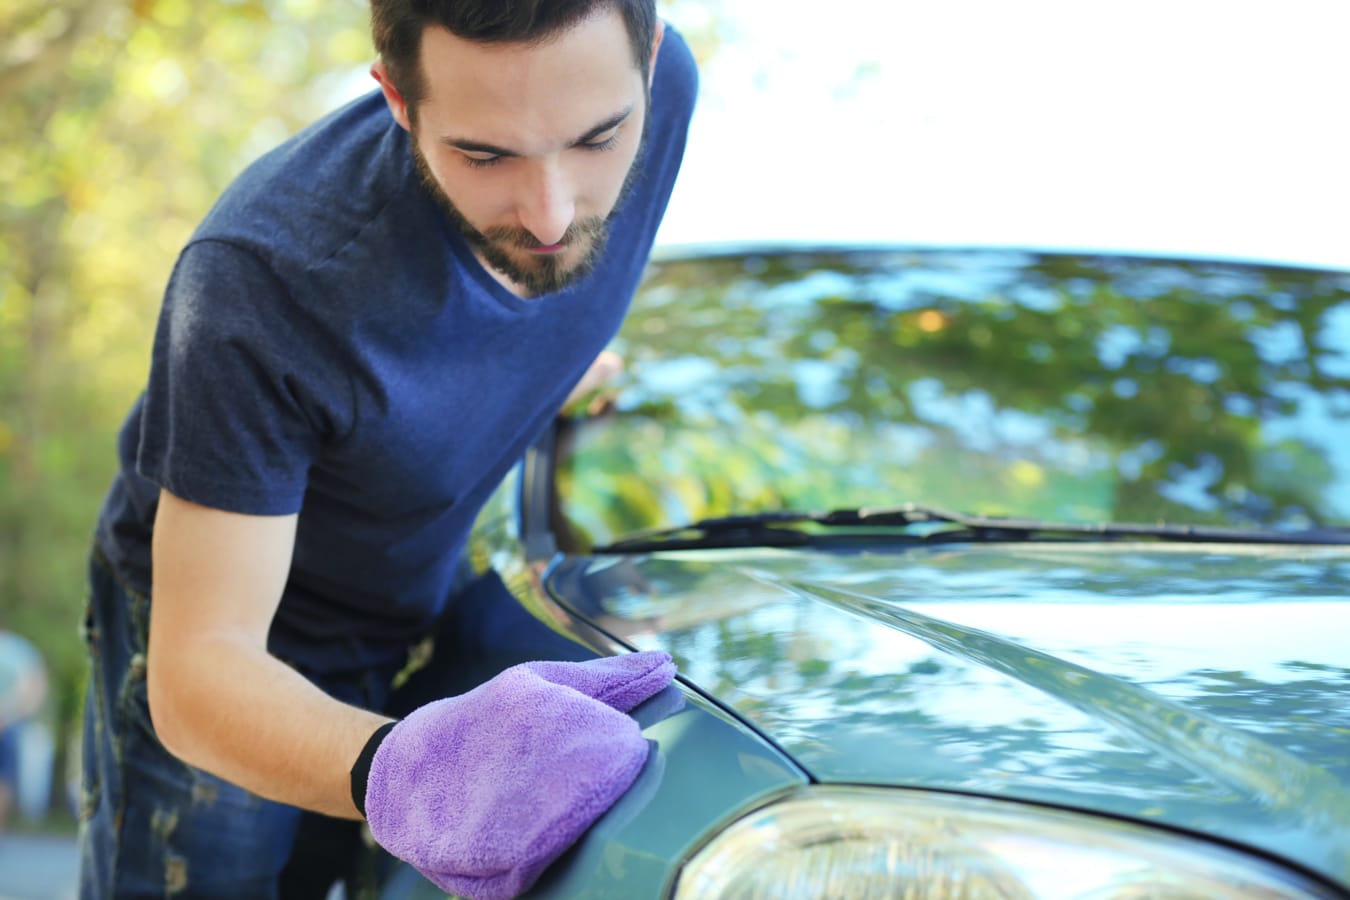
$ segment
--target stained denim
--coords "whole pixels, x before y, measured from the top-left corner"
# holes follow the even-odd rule
[[[80,817],[81,899],[90,900],[181,896],[187,898],[323,898],[336,880],[346,881],[348,898],[366,895],[379,860],[362,839],[360,823],[329,818],[264,799],[177,759],[158,742],[149,715],[146,688],[146,654],[150,600],[119,580],[96,551],[90,565],[91,588],[84,630],[92,664],[84,718],[83,777]],[[319,685],[337,698],[371,708],[383,707],[394,672],[377,672],[343,683]]]

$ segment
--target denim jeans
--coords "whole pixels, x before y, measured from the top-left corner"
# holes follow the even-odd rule
[[[380,856],[362,840],[360,823],[330,818],[262,798],[176,759],[157,740],[149,715],[146,688],[146,655],[150,600],[122,582],[96,550],[90,566],[90,598],[84,627],[92,666],[84,716],[83,772],[80,818],[81,900],[180,896],[186,898],[324,898],[335,881],[344,880],[349,898],[367,895]],[[319,685],[338,699],[375,709],[384,707],[395,671],[369,673],[338,683]]]

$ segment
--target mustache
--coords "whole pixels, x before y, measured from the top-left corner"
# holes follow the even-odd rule
[[[495,226],[486,229],[481,232],[486,239],[495,244],[529,251],[546,245],[525,228],[508,226]],[[595,237],[603,232],[605,227],[604,219],[597,217],[592,217],[582,220],[574,221],[567,229],[558,243],[567,244],[574,244],[584,239]]]

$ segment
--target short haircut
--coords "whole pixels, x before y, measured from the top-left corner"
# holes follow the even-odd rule
[[[439,25],[462,39],[485,43],[542,43],[594,14],[610,8],[618,8],[624,19],[636,68],[647,78],[656,24],[655,0],[371,0],[373,41],[395,87],[408,105],[409,115],[415,122],[415,107],[426,96],[426,84],[419,57],[424,28]]]

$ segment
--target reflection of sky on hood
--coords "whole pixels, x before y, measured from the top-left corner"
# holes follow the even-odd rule
[[[1201,696],[1209,680],[1204,673],[1238,673],[1271,687],[1320,677],[1304,668],[1305,664],[1346,665],[1345,635],[1350,634],[1350,609],[1340,598],[1271,605],[1268,597],[1237,593],[1216,604],[1196,604],[1193,599],[1158,596],[1149,608],[1045,591],[1035,602],[906,603],[908,609],[1006,637],[1073,664],[1134,682],[1176,702]],[[970,727],[1017,727],[1033,721],[1080,749],[1106,747],[1110,738],[1088,725],[1084,714],[991,670],[948,659],[927,644],[893,631],[868,631],[861,622],[849,622],[824,610],[805,613],[791,608],[763,608],[747,614],[745,625],[755,631],[781,635],[811,634],[811,655],[830,660],[844,673],[881,678],[912,671],[925,709],[941,710],[943,722]],[[827,716],[839,699],[833,688],[811,691],[808,681],[789,690],[793,706],[811,717]],[[708,651],[716,656],[715,635],[709,632]],[[789,686],[775,681],[764,690],[782,691]]]
[[[1350,634],[1350,551],[1315,548],[1036,544],[930,548],[889,555],[766,550],[693,552],[625,559],[637,591],[604,590],[606,610],[634,623],[625,634],[640,649],[668,648],[684,676],[713,693],[758,727],[823,782],[904,784],[984,792],[1118,812],[1272,847],[1314,864],[1343,863],[1349,770],[1342,739],[1350,720],[1344,635]]]
[[[643,631],[632,636],[638,645],[677,648],[695,679],[709,684],[716,669],[749,696],[768,698],[787,715],[782,726],[856,714],[889,715],[920,708],[947,725],[974,728],[1033,728],[1060,750],[1118,750],[1117,737],[1065,700],[979,663],[935,648],[923,640],[823,603],[785,604],[776,580],[811,591],[826,586],[890,603],[909,612],[986,633],[1084,670],[1137,685],[1176,704],[1220,697],[1234,677],[1272,702],[1285,685],[1296,691],[1321,683],[1328,696],[1349,678],[1344,639],[1350,632],[1350,608],[1344,601],[1350,553],[1326,550],[1120,547],[1083,549],[1043,546],[910,552],[892,560],[764,551],[732,566],[707,568],[694,554],[644,564],[652,593],[613,598],[608,610],[636,621],[660,621],[674,611],[709,614],[708,622],[676,627],[664,639]],[[1255,732],[1289,732],[1292,709],[1243,704],[1218,715]],[[687,597],[662,575],[688,563],[709,574],[692,584]],[[760,650],[748,655],[733,642],[767,636],[787,656],[775,664]],[[1315,729],[1350,725],[1350,709],[1341,708],[1334,716],[1306,723]],[[1061,688],[1074,688],[1070,671]]]

